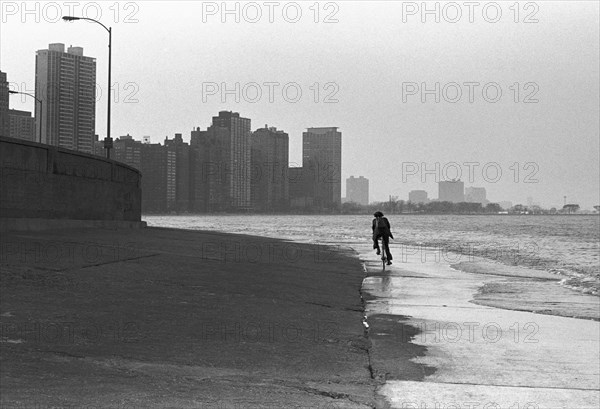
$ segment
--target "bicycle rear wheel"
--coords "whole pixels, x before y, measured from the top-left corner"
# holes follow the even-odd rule
[[[387,260],[385,250],[383,239],[381,241],[381,254],[382,266],[382,270],[385,271],[386,267]]]

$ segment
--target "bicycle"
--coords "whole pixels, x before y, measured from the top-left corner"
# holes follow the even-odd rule
[[[379,238],[378,237],[378,242],[381,241],[381,246],[380,246],[382,265],[382,271],[385,272],[386,266],[388,261],[386,255],[385,246],[383,236]]]

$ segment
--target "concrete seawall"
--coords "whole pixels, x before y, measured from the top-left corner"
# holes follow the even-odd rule
[[[45,224],[42,220],[77,220],[112,225],[120,224],[133,226],[141,223],[141,175],[138,170],[121,163],[84,153],[47,145],[11,138],[0,137],[0,174],[1,178],[0,197],[0,221],[3,230],[21,227],[27,229]],[[56,227],[56,222],[48,222],[48,228]]]

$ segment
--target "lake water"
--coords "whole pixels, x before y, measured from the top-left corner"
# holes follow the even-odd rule
[[[575,291],[598,296],[600,291],[600,219],[599,215],[581,216],[470,216],[448,215],[393,215],[389,217],[395,238],[390,246],[397,263],[407,256],[421,253],[423,259],[436,257],[460,268],[460,262],[475,260],[487,260],[491,268],[500,264],[504,272],[508,269],[534,269],[552,273],[560,276],[562,285]],[[343,215],[205,215],[166,216],[147,215],[142,218],[151,226],[247,234],[313,243],[340,244],[364,250],[371,240],[371,216]]]

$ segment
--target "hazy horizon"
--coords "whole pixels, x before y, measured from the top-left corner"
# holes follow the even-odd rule
[[[462,2],[428,2],[430,8],[439,7],[440,22],[431,14],[421,15],[421,2],[279,2],[270,15],[265,2],[228,2],[231,11],[238,6],[240,22],[235,22],[235,14],[222,14],[222,2],[160,1],[122,2],[27,2],[28,12],[21,2],[3,1],[0,7],[0,70],[6,72],[11,89],[34,93],[35,52],[54,43],[84,47],[84,55],[96,58],[98,90],[96,109],[96,132],[103,138],[106,132],[107,33],[98,25],[82,21],[70,23],[60,21],[60,14],[96,18],[113,29],[113,80],[119,91],[112,106],[112,137],[128,134],[139,140],[147,134],[155,144],[179,132],[187,142],[194,127],[205,129],[219,111],[230,110],[252,120],[252,130],[269,124],[290,134],[290,164],[302,164],[302,132],[310,127],[335,126],[342,132],[342,196],[345,196],[345,179],[351,176],[364,176],[370,180],[370,201],[386,200],[390,194],[406,201],[410,190],[426,190],[431,198],[438,198],[436,181],[455,178],[459,169],[466,187],[486,187],[488,200],[527,204],[528,197],[545,207],[562,206],[563,196],[587,210],[600,203],[599,41],[598,2],[535,1],[494,3],[485,1],[472,11]],[[11,96],[10,108],[33,111],[33,99]],[[230,91],[239,83],[239,103],[233,93],[221,94],[223,83]],[[294,103],[296,89],[303,93],[299,101]],[[287,83],[288,94],[281,93]]]

